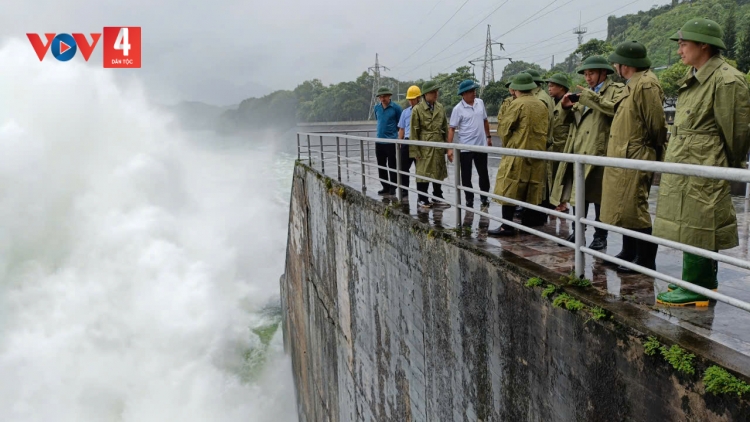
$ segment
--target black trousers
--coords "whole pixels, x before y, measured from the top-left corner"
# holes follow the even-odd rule
[[[488,153],[470,152],[460,152],[461,180],[462,186],[473,188],[472,181],[472,163],[477,171],[479,179],[479,187],[481,191],[488,192],[490,187],[490,183],[487,164],[488,162]],[[474,203],[474,192],[465,191],[466,203],[468,207]],[[484,195],[480,196],[482,203],[488,202],[488,198]]]
[[[428,197],[421,193],[427,193],[430,182],[417,182],[417,188],[420,193],[418,196],[418,201],[430,202]],[[432,186],[433,190],[432,191],[434,197],[443,198],[443,194],[441,185],[436,183],[432,182]]]
[[[378,166],[387,167],[391,169],[396,169],[396,149],[395,144],[384,144],[376,143],[376,157]],[[397,173],[394,171],[389,171],[379,168],[378,170],[379,178],[384,189],[386,190],[395,192],[397,180]],[[386,183],[387,179],[391,181],[393,185]]]
[[[405,173],[408,173],[413,163],[417,163],[415,159],[409,156],[409,145],[400,145],[401,162],[401,166],[400,170]],[[410,175],[401,174],[401,185],[404,187],[410,187]]]
[[[600,228],[595,228],[594,238],[607,239],[608,235],[608,231]],[[601,222],[600,217],[601,208],[601,204],[594,203],[595,213],[595,222]],[[588,213],[590,203],[586,202],[585,205],[584,215],[587,215]],[[574,215],[575,213],[575,205],[573,208]]]

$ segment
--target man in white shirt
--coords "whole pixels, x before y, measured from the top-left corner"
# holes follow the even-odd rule
[[[476,90],[479,86],[471,80],[465,80],[459,85],[458,94],[462,96],[462,100],[453,108],[449,124],[448,142],[453,143],[456,132],[458,132],[458,144],[481,146],[492,146],[489,125],[483,100],[476,98]],[[460,157],[462,186],[473,188],[472,181],[472,162],[479,176],[479,187],[482,192],[489,192],[490,183],[487,165],[488,161],[488,153],[465,151],[460,151]],[[465,191],[466,204],[469,208],[473,207],[474,192]],[[489,207],[488,197],[481,195],[481,209]],[[453,163],[453,151],[448,149],[448,159]]]

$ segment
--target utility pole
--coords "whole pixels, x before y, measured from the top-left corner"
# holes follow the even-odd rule
[[[504,51],[503,43],[493,42],[490,33],[490,25],[488,25],[484,57],[478,58],[468,62],[474,67],[474,62],[483,62],[483,71],[479,96],[481,97],[486,86],[490,83],[495,82],[494,69],[494,61],[509,59],[509,57],[502,57],[494,55],[492,51],[492,45],[500,45],[500,50]]]
[[[380,83],[381,69],[390,71],[390,69],[386,67],[379,64],[378,54],[376,52],[376,58],[374,66],[369,67],[368,70],[373,72],[373,79],[372,96],[371,103],[368,114],[368,120],[371,120],[374,106],[376,101],[376,94]]]
[[[550,70],[551,69],[555,67],[555,58],[553,54],[551,64]]]
[[[579,14],[579,25],[578,27],[574,29],[573,33],[577,35],[578,37],[578,47],[580,47],[583,43],[583,35],[587,32],[587,28],[583,27],[582,28],[580,13]],[[579,64],[582,59],[582,54],[580,54],[575,56],[577,57]]]
[[[587,32],[587,28],[581,26],[581,18],[579,13],[579,25],[578,27],[574,29],[573,33],[577,35],[578,35],[578,44],[579,48],[582,45],[583,41],[583,35]]]

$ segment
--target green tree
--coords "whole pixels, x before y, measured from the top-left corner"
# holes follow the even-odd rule
[[[658,75],[665,97],[673,101],[677,97],[677,93],[679,88],[679,81],[684,78],[687,73],[689,67],[681,62],[677,62],[663,71]]]
[[[503,100],[510,95],[508,90],[501,81],[491,83],[486,86],[482,96],[487,111],[488,117],[492,117],[496,116],[499,110],[499,107]]]
[[[738,69],[746,73],[750,72],[750,17],[745,19],[742,35],[742,41],[739,45],[737,49],[736,59],[738,64]]]
[[[733,6],[730,11],[725,22],[724,29],[724,42],[726,46],[726,57],[731,59],[735,59],[736,47],[736,40],[737,36],[736,29],[736,7]]]
[[[607,57],[610,53],[614,51],[614,47],[609,42],[593,38],[587,42],[580,45],[575,51],[576,54],[580,54],[583,60],[589,57],[595,55],[601,55]]]
[[[538,65],[534,63],[530,63],[523,61],[514,61],[506,65],[503,71],[501,80],[507,82],[511,78],[517,74],[522,72],[527,69],[531,68],[537,70],[540,74],[544,74],[546,72],[543,68]]]

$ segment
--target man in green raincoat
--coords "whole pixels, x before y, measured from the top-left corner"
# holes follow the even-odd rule
[[[603,56],[591,56],[584,60],[578,70],[578,74],[583,74],[590,89],[582,89],[579,102],[574,103],[571,99],[571,93],[566,94],[561,101],[565,122],[571,123],[569,136],[564,149],[565,153],[605,156],[612,118],[614,114],[613,104],[623,89],[623,84],[614,82],[607,76],[615,72]],[[583,206],[586,214],[590,203],[594,204],[596,221],[600,221],[603,168],[589,165],[584,165],[585,181],[585,204],[574,204],[575,192],[573,180],[573,167],[572,163],[560,162],[551,195],[550,202],[560,210],[567,209],[566,203]],[[604,250],[607,246],[607,230],[596,228],[592,243],[587,247],[596,250]],[[571,233],[567,240],[571,242],[575,241],[575,234]]]
[[[447,142],[448,132],[448,120],[443,106],[437,100],[440,86],[433,81],[428,81],[423,85],[422,90],[423,101],[413,107],[410,123],[410,134],[409,139],[413,141]],[[438,148],[410,145],[410,156],[416,160],[417,189],[420,193],[418,197],[418,204],[419,208],[443,207],[448,204],[444,202],[431,202],[426,195],[430,181],[418,177],[422,176],[441,181],[448,177],[445,155],[447,150]],[[443,194],[440,184],[432,182],[432,195],[442,200]]]
[[[556,73],[546,80],[550,95],[555,103],[550,123],[547,147],[547,151],[552,152],[563,152],[569,133],[570,127],[570,123],[565,121],[566,112],[564,114],[561,101],[564,96],[570,89],[570,83],[567,75],[560,73]],[[547,191],[549,196],[551,192],[559,162],[555,161],[547,161]],[[555,207],[550,204],[551,209]]]
[[[619,45],[609,58],[619,75],[627,81],[625,88],[614,104],[615,111],[607,147],[607,157],[655,161],[659,157],[666,139],[666,122],[663,108],[664,94],[657,77],[650,69],[651,63],[644,45],[636,41],[628,41]],[[629,229],[646,234],[651,234],[652,226],[648,200],[654,173],[614,167],[605,167],[604,171],[601,213],[601,220],[605,223]],[[623,235],[623,248],[616,257],[655,270],[656,244]],[[618,271],[628,273],[636,272],[620,265]]]
[[[503,142],[503,147],[508,148],[542,151],[546,150],[548,124],[546,107],[531,93],[536,86],[531,76],[525,73],[520,73],[513,78],[510,88],[514,90],[516,97],[499,117],[497,133]],[[497,173],[494,194],[536,205],[542,202],[546,166],[544,160],[510,156],[502,156]],[[517,229],[502,224],[499,228],[487,231],[489,235],[498,236],[514,235]],[[502,205],[502,215],[504,219],[512,221],[515,213],[515,206],[501,201],[496,201]]]
[[[544,103],[547,108],[550,120],[551,119],[555,104],[553,100],[549,94],[545,91],[542,85],[545,81],[541,76],[539,72],[533,69],[528,69],[523,72],[532,76],[533,80],[536,85],[536,87],[532,92],[533,95]]]
[[[726,62],[719,53],[725,47],[722,28],[715,22],[707,19],[691,19],[670,39],[678,42],[678,51],[683,63],[691,67],[680,84],[673,130],[666,152],[664,161],[669,162],[741,168],[750,147],[750,95],[744,75]],[[667,174],[662,174],[653,235],[712,251],[728,249],[738,245],[738,230],[735,210],[730,197],[730,184],[725,180]],[[718,289],[717,261],[684,252],[682,280],[712,290]],[[708,297],[671,284],[670,291],[657,295],[657,303],[673,306],[709,306]]]

